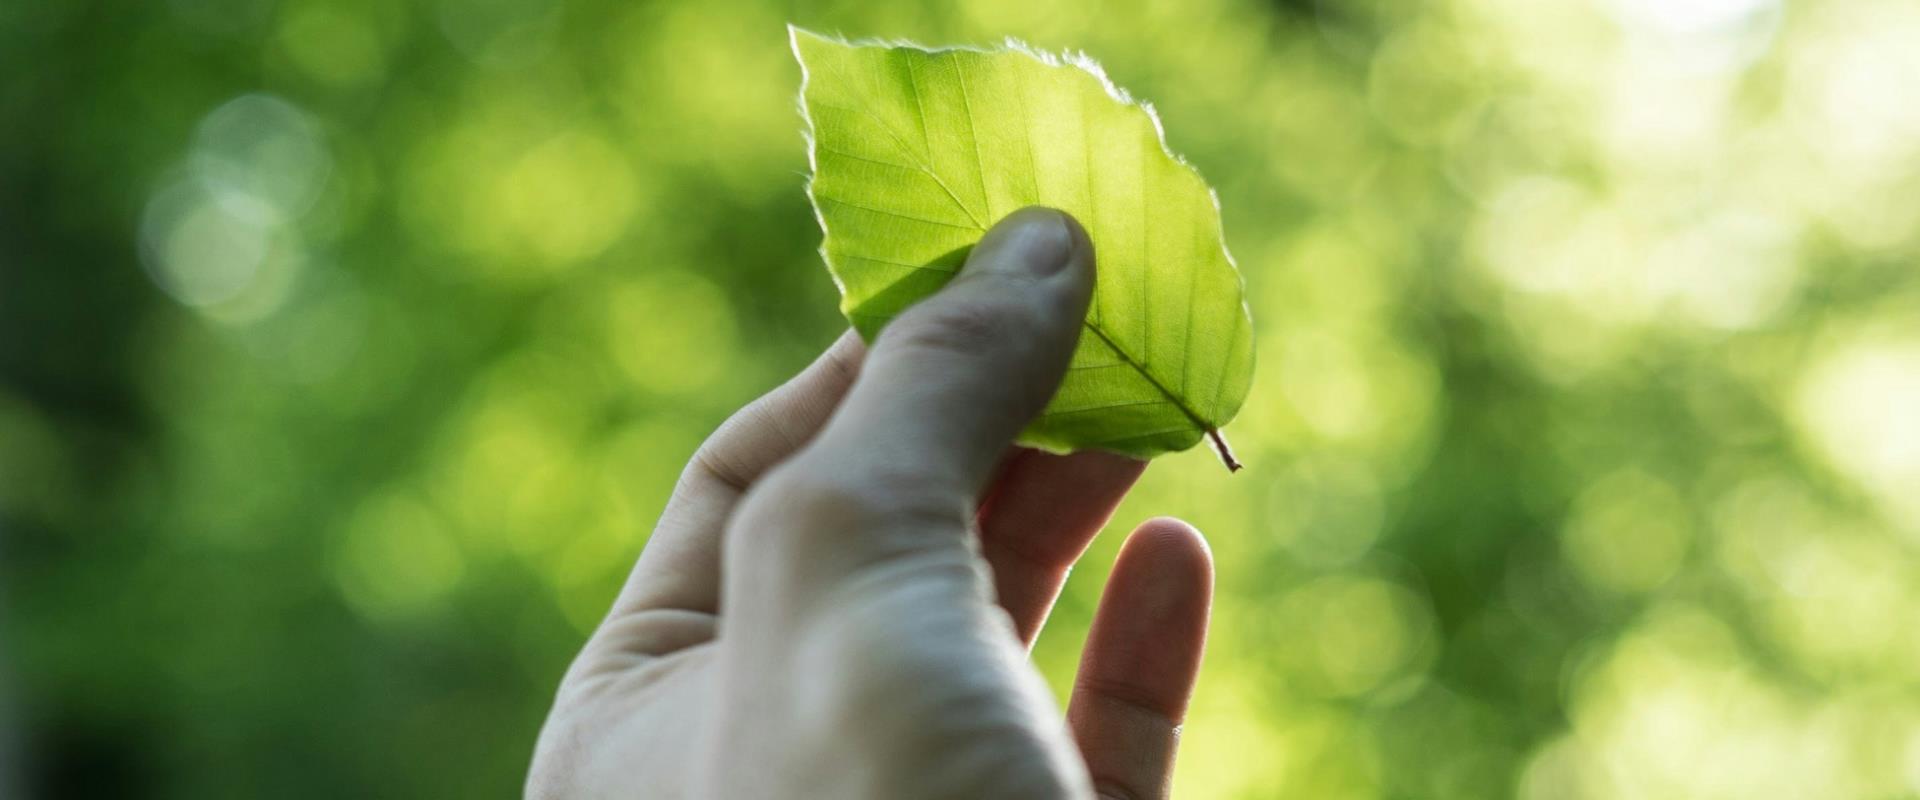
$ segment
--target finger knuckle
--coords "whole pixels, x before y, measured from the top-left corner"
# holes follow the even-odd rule
[[[935,487],[945,485],[916,470],[882,467],[850,468],[801,460],[787,466],[769,480],[770,505],[790,521],[795,545],[807,547],[834,541],[852,531],[860,531],[865,538],[931,530],[950,532],[968,524],[966,500]]]

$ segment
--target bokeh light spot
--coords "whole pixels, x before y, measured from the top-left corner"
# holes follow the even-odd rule
[[[494,68],[517,68],[538,62],[551,52],[560,20],[560,3],[556,0],[440,0],[438,7],[441,30],[457,50],[476,63]]]
[[[1813,363],[1799,385],[1795,406],[1799,428],[1830,464],[1872,494],[1903,529],[1920,541],[1920,456],[1920,343],[1920,337],[1864,336],[1858,340],[1839,345]]]
[[[210,182],[226,185],[259,201],[285,219],[304,213],[316,199],[332,167],[331,160],[315,123],[304,111],[277,97],[264,94],[244,94],[210,112],[197,129],[194,149],[189,161],[192,170]]]
[[[624,156],[603,139],[590,133],[575,131],[559,135],[525,153],[494,188],[494,201],[504,212],[504,217],[526,244],[531,254],[548,265],[568,265],[598,255],[625,232],[627,222],[634,213],[638,199],[630,168]]]
[[[1619,592],[1644,592],[1658,587],[1679,570],[1691,537],[1688,505],[1668,483],[1631,467],[1600,479],[1585,489],[1576,502],[1561,536],[1566,557],[1588,582],[1603,589]]]
[[[701,389],[720,377],[725,364],[709,355],[732,351],[736,324],[729,301],[716,285],[689,272],[667,268],[658,268],[608,292],[605,340],[616,362],[630,381],[645,391],[664,394],[680,394]]]
[[[334,574],[346,599],[362,614],[377,620],[413,617],[439,608],[462,578],[466,560],[443,521],[423,501],[403,492],[387,492],[363,500],[348,520],[334,563]]]
[[[359,88],[373,84],[384,76],[387,68],[387,52],[379,33],[367,18],[340,4],[309,2],[294,6],[283,14],[278,33],[279,46],[296,68],[315,81],[336,88]]]
[[[1431,623],[1424,603],[1403,588],[1379,578],[1341,575],[1319,579],[1290,592],[1280,603],[1275,622],[1288,632],[1287,640],[1300,643],[1301,675],[1312,686],[1332,697],[1347,697],[1367,693],[1424,669]]]
[[[235,297],[252,285],[269,256],[277,229],[277,214],[260,200],[231,188],[187,179],[155,194],[147,207],[141,228],[143,260],[153,281],[177,301],[191,307],[207,307]]]

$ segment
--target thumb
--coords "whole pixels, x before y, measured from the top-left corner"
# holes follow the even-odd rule
[[[1042,409],[1060,383],[1077,342],[1094,284],[1093,246],[1081,226],[1067,214],[1040,206],[1016,211],[989,230],[970,255],[958,276],[938,293],[905,311],[882,331],[866,363],[865,373],[820,441],[819,451],[846,464],[891,468],[910,467],[929,473],[915,477],[941,481],[942,487],[969,497],[981,488],[1011,439]]]
[[[845,399],[813,442],[754,487],[727,529],[721,670],[723,709],[712,735],[736,750],[784,760],[770,775],[796,775],[807,796],[1081,797],[1091,795],[1086,771],[1003,612],[992,603],[985,566],[965,543],[979,494],[1012,437],[1041,410],[1059,385],[1076,346],[1094,283],[1093,252],[1085,231],[1063,212],[1031,207],[1014,213],[987,232],[953,282],[897,317],[882,331]],[[715,774],[715,785],[752,797],[771,794],[752,774]],[[806,732],[793,739],[779,736],[790,722]]]
[[[1032,206],[1013,213],[987,232],[948,286],[896,317],[878,336],[853,387],[816,440],[770,476],[746,501],[733,529],[784,531],[768,550],[757,547],[736,554],[748,560],[774,559],[788,587],[802,591],[827,589],[853,571],[924,544],[961,543],[981,491],[1011,440],[1045,405],[1061,381],[1078,340],[1095,279],[1092,246],[1082,226],[1062,212]]]

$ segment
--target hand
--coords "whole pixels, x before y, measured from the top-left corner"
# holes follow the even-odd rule
[[[1067,798],[1165,798],[1180,725],[1200,660],[1211,594],[1212,565],[1196,530],[1174,519],[1148,521],[1127,539],[1094,619],[1064,725],[1026,655],[1071,568],[1145,465],[1108,454],[1050,455],[1009,446],[1059,385],[1077,341],[1094,282],[1093,248],[1081,227],[1059,211],[1026,208],[986,234],[950,286],[896,318],[868,354],[850,334],[793,380],[735,414],[696,453],[614,607],[566,675],[536,749],[527,789],[532,798]]]

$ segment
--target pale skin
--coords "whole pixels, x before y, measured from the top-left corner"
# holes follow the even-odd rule
[[[1007,217],[984,237],[952,284],[891,322],[869,351],[849,333],[795,378],[736,413],[695,454],[613,608],[565,676],[536,749],[526,791],[530,798],[893,798],[1166,798],[1181,725],[1204,646],[1213,574],[1208,548],[1195,528],[1172,518],[1146,521],[1125,540],[1096,612],[1064,720],[1026,656],[1071,569],[1146,465],[1102,452],[1057,456],[1012,446],[1014,437],[1043,407],[1066,372],[1096,277],[1092,245],[1079,225],[1063,213],[1030,207]]]

